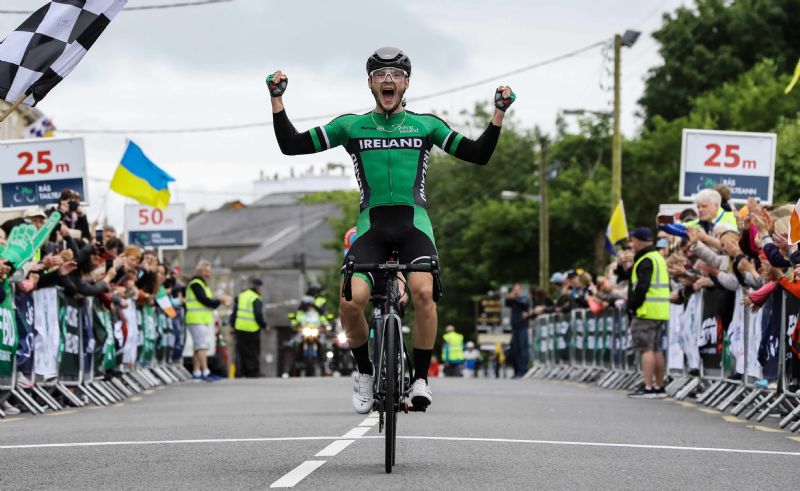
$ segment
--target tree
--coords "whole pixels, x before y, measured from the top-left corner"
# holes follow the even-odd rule
[[[668,122],[691,112],[693,98],[727,81],[733,80],[765,58],[773,58],[780,73],[790,73],[796,64],[800,42],[800,3],[795,0],[696,0],[696,9],[681,7],[673,14],[664,16],[664,25],[652,35],[661,45],[659,52],[664,60],[663,64],[650,70],[646,82],[645,92],[640,100],[646,125],[652,128],[658,115]]]

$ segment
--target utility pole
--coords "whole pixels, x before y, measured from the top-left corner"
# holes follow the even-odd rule
[[[613,211],[621,199],[621,146],[620,123],[620,75],[622,36],[617,33],[614,37],[614,87],[613,120],[612,155],[612,174],[611,193],[612,197],[611,210]]]
[[[622,166],[621,159],[622,144],[621,143],[620,121],[621,77],[621,50],[622,46],[630,48],[634,45],[641,33],[633,30],[627,30],[621,35],[615,33],[614,40],[614,95],[613,118],[612,159],[612,180],[611,191],[612,197],[611,210],[613,211],[621,199]]]
[[[548,157],[548,149],[549,143],[546,135],[537,132],[537,138],[539,145],[539,157],[538,179],[540,200],[539,213],[540,242],[539,247],[539,287],[546,290],[548,286],[549,282],[549,211],[547,181]]]

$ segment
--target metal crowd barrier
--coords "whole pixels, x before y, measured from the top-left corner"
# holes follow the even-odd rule
[[[720,333],[719,308],[715,295],[723,295],[720,291],[704,290],[692,307],[695,311],[670,321],[679,323],[671,326],[665,334],[665,360],[670,360],[670,348],[682,346],[696,351],[696,355],[679,352],[673,353],[681,363],[667,371],[666,390],[669,396],[678,399],[694,398],[696,402],[723,412],[730,409],[732,415],[760,421],[771,415],[780,417],[779,426],[794,432],[800,430],[800,394],[795,386],[790,386],[790,376],[800,383],[800,356],[787,349],[792,341],[790,337],[800,317],[800,300],[779,287],[766,302],[774,302],[775,308],[763,307],[759,314],[753,314],[739,302],[746,292],[738,292],[734,304],[734,317],[725,331]],[[587,309],[576,309],[567,314],[547,314],[538,316],[531,321],[532,338],[531,349],[532,368],[527,373],[527,377],[590,383],[608,389],[631,390],[641,385],[640,356],[632,350],[627,314],[616,309],[608,309],[597,316]],[[690,367],[690,358],[698,355],[701,363],[695,368]],[[766,371],[758,360],[764,356],[770,369]],[[698,346],[701,339],[705,339],[702,354]]]
[[[182,308],[178,310],[178,318],[171,319],[160,309],[154,307],[137,309],[138,322],[143,326],[139,339],[128,341],[138,343],[136,363],[122,363],[120,350],[116,349],[114,343],[115,333],[114,318],[111,311],[95,298],[77,299],[68,297],[59,289],[57,293],[58,331],[58,354],[55,366],[55,376],[45,379],[36,373],[35,363],[31,362],[29,384],[21,384],[18,379],[17,354],[15,349],[11,354],[9,375],[0,374],[0,402],[11,399],[32,414],[42,414],[49,410],[58,411],[64,407],[55,395],[60,395],[62,402],[78,408],[90,403],[96,405],[110,405],[154,387],[190,380],[192,374],[182,366],[181,344],[186,337]],[[9,313],[0,313],[0,321],[6,321]],[[98,343],[98,332],[103,343]],[[0,418],[6,416],[0,409]],[[16,323],[11,326],[16,332]]]

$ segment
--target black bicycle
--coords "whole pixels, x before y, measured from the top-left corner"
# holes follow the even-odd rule
[[[395,463],[397,414],[401,412],[418,411],[425,411],[425,407],[416,409],[408,404],[408,396],[411,389],[410,382],[413,378],[413,372],[402,334],[401,309],[400,304],[401,296],[398,286],[398,273],[419,272],[430,272],[433,277],[433,300],[438,301],[441,296],[441,289],[438,258],[432,255],[430,264],[400,264],[394,258],[398,257],[395,252],[386,263],[364,264],[356,264],[354,256],[348,256],[344,266],[343,295],[346,300],[352,300],[351,280],[354,273],[372,273],[376,281],[385,281],[384,295],[373,293],[372,302],[374,310],[371,325],[372,359],[375,369],[374,408],[379,413],[379,432],[383,432],[385,424],[385,471],[390,474]],[[380,287],[373,290],[381,291]]]

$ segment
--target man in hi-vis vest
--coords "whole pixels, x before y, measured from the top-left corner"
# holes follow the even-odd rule
[[[662,337],[669,319],[670,295],[669,276],[666,263],[663,257],[654,246],[654,234],[649,228],[641,227],[635,229],[630,235],[630,244],[636,254],[629,287],[628,312],[633,317],[630,326],[633,348],[641,353],[643,376],[643,385],[628,395],[634,398],[666,398],[664,386],[665,360],[662,349]]]
[[[212,291],[207,285],[212,273],[212,267],[210,262],[201,259],[197,265],[195,275],[186,286],[186,316],[185,321],[192,338],[194,351],[193,360],[193,380],[198,381],[202,380],[211,381],[220,380],[217,376],[211,375],[207,361],[207,353],[215,337],[214,310],[221,305],[230,306],[232,302],[231,296],[223,295],[218,299],[213,298]]]
[[[267,326],[263,316],[263,304],[261,294],[262,280],[257,278],[250,278],[250,288],[242,292],[236,299],[231,316],[231,324],[234,328],[236,338],[237,372],[240,377],[260,377],[260,330]]]

